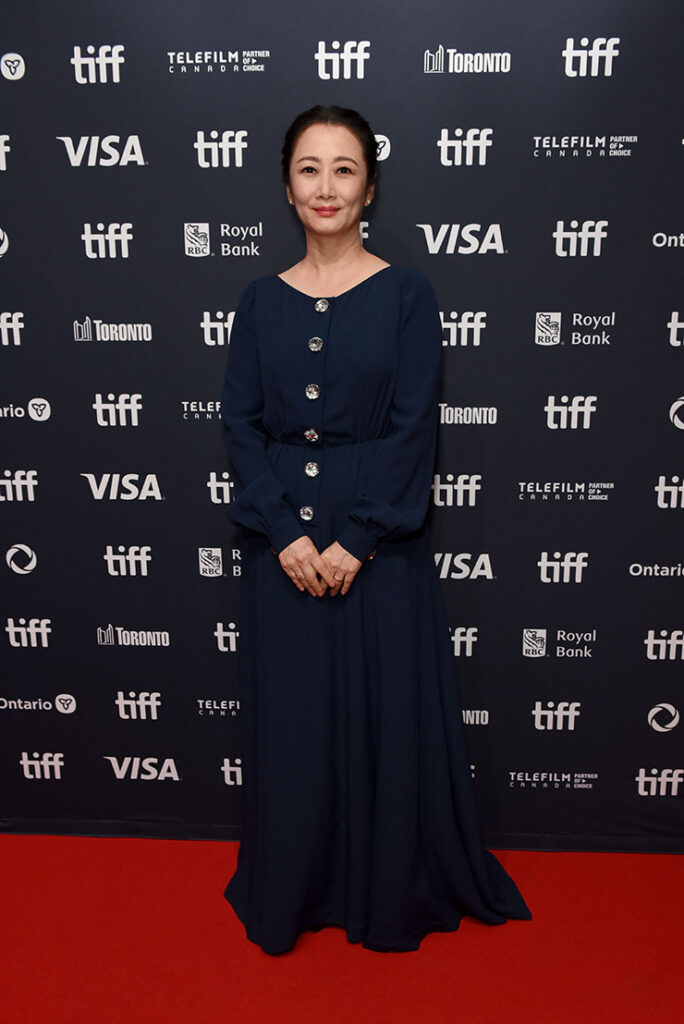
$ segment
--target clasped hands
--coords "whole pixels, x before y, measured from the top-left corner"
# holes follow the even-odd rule
[[[345,549],[336,541],[320,553],[309,536],[303,536],[298,538],[283,549],[278,555],[281,566],[301,592],[308,591],[312,596],[322,597],[329,588],[330,596],[335,596],[339,593],[346,594],[363,563]]]

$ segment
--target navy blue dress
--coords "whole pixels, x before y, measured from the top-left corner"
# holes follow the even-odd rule
[[[491,924],[532,916],[513,881],[483,844],[476,810],[445,608],[425,520],[435,457],[442,331],[433,288],[422,272],[391,266],[335,298],[315,300],[273,275],[251,283],[241,295],[234,320],[221,407],[235,486],[229,517],[244,528],[239,660],[243,778],[243,829],[236,871],[224,891],[251,939],[270,954],[291,950],[300,932],[334,924],[345,929],[349,940],[379,951],[414,951],[428,932],[456,929],[465,913]],[[335,540],[364,563],[346,595],[315,597],[298,590],[282,569],[275,553],[306,533],[321,551]]]

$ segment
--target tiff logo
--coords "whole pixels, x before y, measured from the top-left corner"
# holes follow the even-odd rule
[[[672,311],[671,318],[667,325],[669,332],[669,344],[674,347],[682,347],[682,338],[679,333],[684,327],[684,321],[680,321],[678,311]]]
[[[211,502],[217,504],[230,503],[231,497],[234,486],[234,481],[230,480],[230,474],[226,471],[221,472],[221,480],[218,479],[218,474],[212,470],[206,485],[209,489]]]
[[[552,236],[556,241],[556,256],[601,256],[601,242],[609,236],[605,228],[609,225],[607,220],[583,220],[581,227],[579,220],[571,220],[569,228],[565,228],[565,220],[556,220],[556,230],[551,232]],[[588,247],[591,242],[592,248],[591,254]]]
[[[658,484],[654,487],[657,497],[657,507],[664,509],[679,508],[684,508],[684,480],[680,481],[680,477],[676,475],[671,476],[670,483],[666,483],[666,477],[662,474],[658,480]]]
[[[646,657],[650,660],[684,660],[684,630],[673,630],[669,633],[665,630],[660,630],[660,639],[656,639],[655,630],[650,629],[643,642],[646,647]]]
[[[619,55],[617,47],[620,42],[620,37],[596,37],[589,48],[589,37],[582,37],[579,42],[580,48],[575,48],[574,37],[567,37],[566,46],[562,51],[562,55],[565,59],[564,71],[567,77],[597,77],[601,72],[601,65],[603,65],[602,75],[609,78],[612,74],[613,59]]]
[[[242,758],[235,758],[234,765],[229,758],[225,758],[222,764],[221,770],[226,785],[242,785]]]
[[[202,168],[231,167],[229,166],[243,167],[242,153],[249,146],[246,140],[249,133],[245,130],[224,130],[219,137],[218,130],[210,130],[208,140],[202,130],[196,132],[196,141],[192,146],[197,152],[198,165]]]
[[[468,657],[472,656],[474,644],[478,641],[478,627],[466,627],[461,626],[451,629],[451,638],[454,650],[454,656],[457,657],[463,656]]]
[[[440,163],[444,166],[472,166],[476,155],[478,166],[486,165],[486,150],[492,146],[493,131],[489,128],[469,128],[463,138],[464,129],[460,128],[454,129],[454,139],[450,137],[449,129],[442,127],[440,137],[436,143],[440,153]]]
[[[98,222],[94,232],[90,223],[86,222],[83,226],[84,230],[80,237],[84,242],[85,254],[88,259],[118,258],[119,254],[124,259],[129,257],[129,250],[128,243],[133,238],[131,222],[121,223],[113,222],[106,226],[103,222]]]
[[[114,702],[118,708],[119,718],[126,720],[147,720],[148,716],[152,720],[157,720],[158,716],[157,712],[161,705],[160,692],[150,692],[142,691],[138,693],[130,690],[126,698],[123,691],[118,691]]]
[[[35,492],[38,485],[37,470],[16,470],[13,474],[12,470],[4,470],[0,482],[0,502],[7,501],[22,501],[26,500],[31,502],[35,500]]]
[[[61,780],[61,770],[64,765],[64,754],[60,752],[46,752],[41,754],[35,751],[30,757],[28,752],[23,751],[20,760],[24,777],[31,780],[45,780],[52,779]]]
[[[18,346],[21,344],[21,331],[24,326],[22,312],[0,312],[0,345],[5,346],[13,345]]]
[[[470,475],[461,473],[455,481],[454,475],[448,472],[442,481],[441,474],[434,474],[432,486],[433,500],[436,507],[463,507],[466,503],[468,507],[474,507],[476,503],[476,493],[481,490],[481,484],[482,476],[478,474]]]
[[[115,555],[113,545],[107,545],[103,558],[106,562],[108,574],[115,577],[148,575],[148,566],[151,560],[151,546],[131,546],[127,549],[124,545],[119,545]]]
[[[487,313],[483,311],[464,311],[459,315],[455,310],[448,313],[449,321],[445,321],[445,314],[440,312],[440,316],[443,332],[447,335],[443,339],[443,346],[459,346],[464,347],[471,343],[473,347],[480,347],[481,333],[486,327]]]
[[[346,41],[340,53],[340,42],[336,40],[331,43],[331,51],[327,51],[325,41],[319,41],[317,50],[314,56],[318,66],[318,77],[323,80],[339,80],[341,68],[343,79],[350,79],[354,68],[356,79],[364,79],[364,62],[370,59],[369,47],[371,42],[367,40],[357,41]]]
[[[541,701],[537,701],[532,711],[535,729],[542,731],[555,730],[564,730],[566,723],[568,731],[574,731],[576,719],[580,716],[581,702],[574,702],[560,701],[557,705],[552,701],[547,701],[545,710]]]
[[[10,144],[9,146],[10,136],[7,134],[0,134],[0,171],[6,171],[7,165],[6,155],[10,152]]]
[[[540,570],[540,582],[545,583],[562,584],[573,583],[581,583],[583,571],[588,566],[588,552],[568,552],[563,555],[558,551],[553,551],[553,557],[549,557],[549,552],[541,551],[540,560],[536,563]]]
[[[95,410],[97,425],[101,427],[130,426],[138,427],[139,423],[138,414],[142,409],[142,396],[139,392],[134,394],[122,393],[118,397],[111,393],[107,394],[107,401],[104,401],[102,394],[96,393],[94,402],[91,407]]]
[[[678,795],[680,785],[684,779],[684,769],[678,769],[666,768],[659,772],[655,767],[650,770],[650,776],[647,776],[645,768],[641,768],[635,779],[638,785],[638,796],[657,796]]]
[[[19,618],[16,624],[14,618],[8,618],[5,629],[7,633],[10,646],[17,648],[38,647],[47,648],[49,644],[49,635],[51,631],[51,619],[47,618],[42,619],[32,618],[27,621],[25,618]]]
[[[558,220],[556,224],[556,230],[552,232],[552,237],[556,240],[555,249],[556,255],[560,257],[586,257],[590,255],[594,257],[600,256],[602,240],[607,237],[608,220],[597,221],[589,220],[582,222],[581,227],[577,220],[570,220],[570,228],[566,230],[564,221]],[[589,248],[590,242],[592,247],[590,253]]]
[[[223,653],[235,653],[237,650],[237,641],[239,633],[234,622],[229,622],[226,628],[222,622],[216,622],[216,629],[213,634],[217,641],[218,650]]]
[[[558,403],[555,395],[549,395],[544,409],[547,414],[546,424],[549,429],[580,429],[589,429],[591,417],[596,410],[597,395],[584,396],[573,396],[571,401],[567,395],[561,395]]]
[[[229,344],[235,314],[234,310],[225,315],[222,311],[218,311],[215,315],[216,319],[212,320],[209,311],[203,311],[203,318],[200,324],[203,334],[203,341],[208,347],[223,346]]]
[[[97,48],[97,56],[95,56],[95,46],[89,44],[86,48],[87,56],[83,56],[81,46],[74,46],[73,55],[70,61],[74,68],[75,81],[79,84],[109,83],[109,71],[111,67],[111,82],[120,83],[120,67],[125,62],[123,45],[119,44],[114,45],[102,44]]]

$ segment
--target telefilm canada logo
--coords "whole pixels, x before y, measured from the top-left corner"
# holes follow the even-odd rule
[[[616,321],[616,311],[602,314],[574,312],[570,314],[570,322],[572,329],[569,333],[569,342],[572,347],[602,347],[611,345],[612,333],[606,328],[614,328]],[[535,314],[534,342],[541,347],[565,346],[561,331],[563,313],[559,312],[540,311]]]
[[[196,703],[197,716],[202,717],[238,717],[240,710],[240,700],[234,699],[197,698]]]
[[[233,49],[229,47],[225,49],[190,50],[167,51],[168,73],[182,77],[189,74],[257,73],[266,71],[271,57],[271,49],[257,48]]]
[[[609,481],[517,481],[518,495],[518,501],[545,501],[564,502],[579,501],[606,502],[612,497],[616,483]]]
[[[638,135],[603,135],[579,134],[577,135],[536,135],[532,137],[532,154],[535,158],[550,159],[587,159],[596,156],[600,158],[609,157],[628,158],[632,156],[633,149],[638,143]]]
[[[509,788],[537,790],[561,789],[572,790],[592,790],[597,783],[599,776],[598,772],[584,771],[564,771],[549,770],[545,771],[508,771]]]
[[[423,56],[423,70],[425,74],[475,74],[508,73],[511,67],[511,52],[467,52],[461,51],[456,48],[446,47],[440,43],[434,51],[425,50]]]

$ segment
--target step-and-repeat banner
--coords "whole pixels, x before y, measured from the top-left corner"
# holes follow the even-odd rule
[[[358,108],[373,124],[381,157],[379,192],[361,229],[368,248],[393,263],[419,267],[435,282],[444,328],[440,434],[429,521],[450,627],[486,841],[495,846],[682,851],[684,664],[684,355],[682,125],[678,107],[682,28],[681,6],[631,0],[549,3],[350,2],[330,11],[306,0],[294,11],[264,0],[248,4],[69,0],[61,5],[9,5],[0,28],[0,495],[2,828],[11,831],[238,839],[241,801],[238,592],[241,568],[240,536],[226,518],[234,483],[224,454],[219,398],[235,302],[249,280],[285,269],[302,255],[302,237],[278,177],[282,134],[295,114],[319,101]]]

